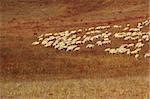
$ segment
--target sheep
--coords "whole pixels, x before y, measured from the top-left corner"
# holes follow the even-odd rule
[[[145,41],[149,41],[150,39],[150,38],[146,38]]]
[[[126,26],[129,27],[130,27],[130,26],[129,22]]]
[[[122,47],[116,49],[117,52],[122,54],[127,52],[127,49]]]
[[[111,27],[109,26],[99,26],[94,29],[98,30],[107,29]]]
[[[108,37],[106,33],[102,33],[102,35],[101,33],[102,37],[107,36]]]
[[[34,46],[40,44],[40,42],[36,41],[31,44]]]
[[[99,30],[95,30],[95,33],[101,33],[101,31]]]
[[[125,40],[129,40],[133,37],[128,36],[123,39]]]
[[[68,46],[66,50],[67,51],[72,51],[75,47],[76,49],[77,45],[70,45],[72,46]]]
[[[127,53],[126,51],[127,55],[128,55],[132,54],[131,53],[130,49],[127,49]]]
[[[148,54],[147,52],[144,56],[144,58],[148,58],[149,57],[150,59],[150,51]]]
[[[83,43],[85,43],[85,42],[90,40],[91,37],[89,36],[87,37],[83,40]]]
[[[104,38],[104,41],[109,41],[109,38]]]
[[[70,31],[70,34],[74,34],[78,31],[73,30],[75,31]]]
[[[128,44],[123,44],[119,47],[122,48],[124,48],[128,46]]]
[[[146,39],[150,37],[148,35],[144,35],[143,34],[142,39]]]
[[[126,27],[122,30],[125,31],[129,30],[129,27]]]
[[[65,48],[60,46],[58,49],[59,50],[61,50]]]
[[[127,47],[133,47],[135,45],[132,43],[130,44],[128,44]]]
[[[71,42],[71,44],[76,44],[77,40],[75,39],[74,38]]]
[[[46,37],[52,36],[52,33],[48,33],[43,35]]]
[[[40,34],[42,35],[38,36],[38,38],[43,38],[44,36],[44,34]]]
[[[76,40],[80,40],[81,38],[82,37],[77,37]]]
[[[76,44],[82,44],[82,41],[77,41]]]
[[[54,40],[56,38],[53,36],[48,37],[50,38],[46,38],[49,40]]]
[[[62,39],[57,39],[53,44],[53,46],[57,45],[60,41]]]
[[[37,40],[41,41],[45,38],[40,38]]]
[[[80,49],[80,47],[76,47],[73,51],[79,51]]]
[[[140,33],[138,32],[134,32],[130,35],[132,36],[136,36]]]
[[[101,46],[103,43],[100,41],[98,41],[95,43],[99,46]]]
[[[60,45],[55,45],[54,47],[55,49],[59,48]]]
[[[131,40],[135,40],[139,39],[139,36],[135,36],[137,37],[131,37]]]
[[[57,33],[52,34],[55,36],[60,35]]]
[[[82,32],[82,29],[78,29],[77,32]]]
[[[96,39],[98,39],[100,37],[97,35],[93,37]]]
[[[116,33],[114,34],[115,38],[122,38],[126,36],[126,33],[124,32],[120,33]]]
[[[115,25],[112,27],[117,28],[121,28],[123,26],[119,25]]]
[[[136,28],[130,28],[129,31],[132,32],[138,32],[142,29]]]
[[[105,41],[103,41],[102,44],[110,44],[112,42],[109,40]]]
[[[101,26],[99,26],[94,29],[98,30],[101,29]]]
[[[137,48],[139,49],[135,49],[134,51],[131,51],[131,54],[137,54],[140,50],[141,52],[141,48]]]
[[[135,46],[135,48],[140,48],[144,46],[144,44],[140,42],[138,42]]]
[[[44,45],[50,40],[47,38],[45,39],[41,42],[41,45]]]
[[[137,60],[139,58],[139,54],[136,54],[135,57]]]
[[[91,27],[87,29],[90,31],[96,29],[93,27]]]
[[[103,51],[108,52],[110,51],[110,48],[107,48]]]
[[[132,34],[132,32],[126,32],[127,37],[128,36],[131,36]]]
[[[74,39],[78,36],[75,34],[70,37],[70,38]]]
[[[110,37],[107,35],[102,36],[105,38],[106,38]]]
[[[86,35],[85,35],[81,38],[86,38],[88,36]]]
[[[90,31],[90,34],[95,34],[95,31]]]
[[[92,44],[87,44],[86,48],[94,48],[94,45]]]
[[[117,53],[116,49],[110,49],[109,52],[111,54],[116,54]]]
[[[93,41],[94,39],[94,37],[92,37],[91,36],[90,41]]]
[[[111,36],[112,33],[109,33],[106,35]]]
[[[56,36],[55,39],[59,39],[63,37],[60,36]]]
[[[109,38],[110,35],[111,37],[111,33],[107,31],[103,32],[103,34],[101,30],[105,29],[109,29],[110,27],[111,26],[100,26],[96,27],[92,27],[85,29],[84,28],[85,35],[81,36],[82,37],[78,36],[77,37],[77,33],[84,31],[81,29],[76,30],[72,31],[68,31],[68,30],[63,32],[51,33],[42,34],[39,36],[38,37],[38,41],[32,43],[32,45],[36,45],[40,44],[45,46],[46,47],[53,45],[53,47],[59,50],[64,49],[68,50],[75,51],[80,49],[80,47],[76,47],[72,49],[69,49],[69,47],[75,45],[82,44],[88,41],[92,41],[96,39],[101,38],[101,41],[97,41],[96,44],[96,45],[100,46],[102,45],[111,43],[111,41]],[[105,51],[107,51],[112,54],[119,53],[133,54],[138,57],[139,52],[144,45],[143,41],[149,41],[150,39],[150,32],[141,32],[141,29],[147,25],[150,24],[150,20],[146,20],[143,22],[138,23],[136,27],[134,28],[130,28],[130,24],[127,24],[126,27],[123,28],[124,31],[123,32],[115,33],[114,36],[116,38],[121,38],[124,40],[137,40],[138,43],[134,44],[122,44],[120,47],[112,49],[105,49]],[[111,27],[115,28],[122,28],[122,26],[120,25],[114,25]],[[88,48],[93,48],[94,46],[93,44],[89,44],[85,47]],[[132,47],[136,48],[134,49],[136,50],[130,51],[132,50],[128,49]],[[90,36],[94,34],[98,34],[99,35]],[[91,45],[93,46],[90,46]]]
[[[48,42],[43,46],[48,47],[52,45],[54,41],[50,41]]]
[[[143,39],[138,39],[138,42],[141,42],[142,40]]]

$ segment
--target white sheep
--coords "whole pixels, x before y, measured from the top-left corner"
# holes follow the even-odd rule
[[[36,41],[31,44],[34,46],[40,44],[40,42]]]
[[[130,26],[129,22],[126,26],[129,27],[130,27]]]
[[[135,46],[135,48],[140,48],[144,46],[144,44],[140,42],[138,42]]]
[[[101,41],[97,41],[96,43],[99,47],[100,45],[101,47],[102,43]]]
[[[88,35],[83,35],[82,39],[83,38],[86,38],[87,36]]]
[[[123,47],[118,48],[116,50],[117,52],[122,54],[127,52],[127,49]]]
[[[50,40],[47,38],[45,39],[41,42],[41,45],[44,45]]]
[[[47,42],[44,46],[46,47],[50,47],[53,43],[55,41],[51,41]]]
[[[75,31],[70,31],[70,34],[74,34],[78,31],[73,30]]]
[[[86,48],[94,48],[94,44],[88,44],[87,43]]]
[[[129,31],[132,32],[137,32],[141,30],[142,29],[136,28],[130,28]]]
[[[76,44],[82,44],[82,41],[77,41]]]
[[[139,58],[139,54],[136,54],[135,57],[137,60]]]
[[[82,32],[82,29],[78,29],[77,32]]]
[[[123,44],[119,47],[122,48],[128,47],[128,44]]]
[[[128,44],[127,47],[133,47],[135,45],[132,43],[130,44]]]
[[[103,51],[108,52],[110,51],[110,48],[107,48]]]
[[[102,44],[110,44],[112,42],[109,40],[105,41],[103,41]]]
[[[129,27],[126,27],[122,30],[125,31],[129,30]]]
[[[123,26],[119,25],[113,25],[114,28],[121,28]]]
[[[110,49],[109,52],[111,54],[116,54],[117,52],[117,50],[115,49]]]
[[[90,31],[96,29],[93,27],[91,27],[87,29]]]
[[[131,54],[131,50],[129,49],[127,49],[127,55],[130,55]]]
[[[53,46],[57,45],[60,41],[62,39],[57,39],[53,44]]]
[[[79,51],[80,49],[80,47],[76,47],[73,51]]]
[[[105,38],[102,40],[106,41],[109,41],[109,38]]]
[[[56,38],[53,36],[49,36],[51,37],[47,38],[47,40],[54,40]]]
[[[141,52],[141,48],[137,48],[139,49],[136,49],[132,51],[131,50],[131,54],[135,54],[139,53],[140,50]]]
[[[99,30],[95,30],[95,33],[101,33],[101,31]]]
[[[40,34],[42,35],[38,36],[38,38],[43,38],[44,36],[44,34]]]
[[[67,47],[66,51],[71,51],[78,46],[76,45],[71,45]]]
[[[53,33],[48,33],[43,35],[46,37],[53,35],[51,34]]]
[[[149,53],[145,53],[144,57],[147,58],[149,57],[150,59],[150,51]]]
[[[128,36],[123,39],[125,40],[129,40],[133,37],[130,36]]]

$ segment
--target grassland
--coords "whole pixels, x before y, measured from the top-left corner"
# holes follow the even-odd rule
[[[1,13],[0,40],[1,63],[0,61],[1,70],[0,74],[1,82],[1,98],[3,99],[20,97],[23,98],[34,98],[45,99],[49,98],[56,99],[64,99],[62,97],[69,99],[76,98],[82,98],[91,99],[91,97],[104,99],[113,98],[124,99],[131,96],[132,98],[141,99],[148,99],[149,87],[148,83],[149,71],[149,60],[142,58],[138,61],[134,57],[130,57],[126,55],[109,55],[103,52],[104,47],[96,47],[91,50],[83,48],[84,49],[76,53],[70,52],[58,51],[52,48],[44,48],[40,46],[33,47],[31,43],[36,40],[36,36],[43,33],[77,29],[89,27],[98,25],[117,24],[123,24],[130,23],[134,26],[138,22],[148,18],[149,1],[147,0],[85,0],[78,0],[74,1],[60,0],[62,1],[54,0],[41,0],[27,0],[29,1],[21,0],[0,0],[1,4],[0,9]],[[114,39],[112,46],[116,46],[121,43]],[[149,45],[147,44],[142,52],[143,53],[149,49]],[[148,27],[143,31],[147,31],[150,29]],[[112,32],[116,32],[118,30],[111,30]]]

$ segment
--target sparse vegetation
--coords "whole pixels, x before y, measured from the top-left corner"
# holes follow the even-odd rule
[[[66,52],[58,51],[52,48],[44,48],[40,46],[33,47],[31,43],[36,40],[36,36],[44,33],[64,31],[68,29],[71,30],[90,27],[100,25],[108,25],[116,24],[123,25],[131,22],[133,26],[136,26],[138,22],[142,21],[148,18],[148,8],[149,0],[103,0],[103,3],[97,0],[96,0],[91,4],[92,0],[85,2],[85,0],[78,0],[74,2],[75,0],[69,2],[65,0],[61,2],[56,1],[58,0],[54,0],[51,7],[51,1],[45,0],[39,1],[37,0],[33,2],[32,0],[27,1],[25,0],[0,0],[1,4],[0,9],[2,16],[1,20],[0,33],[1,31],[0,40],[0,64],[1,70],[0,74],[1,84],[0,86],[2,91],[1,96],[2,99],[9,98],[13,98],[20,97],[22,98],[26,96],[30,98],[41,98],[46,97],[59,98],[55,96],[59,96],[73,98],[79,93],[80,93],[78,97],[82,99],[81,93],[88,98],[95,97],[101,97],[101,99],[104,99],[110,96],[114,97],[125,98],[129,96],[138,99],[142,99],[149,96],[147,95],[149,87],[148,84],[149,60],[143,58],[138,61],[133,57],[129,57],[126,55],[107,55],[108,53],[104,52],[104,48],[95,47],[91,50],[84,47],[87,45],[82,45],[84,46],[81,51],[75,53],[71,52]],[[128,43],[128,41],[120,41],[110,38],[115,41],[113,42],[112,46],[116,47],[123,43]],[[147,43],[141,53],[148,52],[149,46]],[[143,31],[148,31],[150,27],[146,27]],[[115,29],[111,29],[112,32],[119,32]],[[105,47],[109,47],[106,44]],[[123,13],[118,13],[120,11]],[[80,21],[82,18],[82,22]]]

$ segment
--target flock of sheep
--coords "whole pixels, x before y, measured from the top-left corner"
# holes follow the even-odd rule
[[[120,39],[127,41],[127,40],[134,41],[136,42],[132,43],[123,44],[116,48],[105,48],[105,50],[104,51],[109,53],[112,54],[123,54],[134,55],[135,58],[138,59],[140,55],[140,52],[144,46],[147,41],[149,44],[150,38],[150,31],[146,32],[143,32],[142,30],[145,26],[149,26],[150,24],[150,19],[148,19],[146,20],[138,23],[136,27],[131,27],[131,25],[130,24],[126,24],[126,26],[119,25],[115,25],[111,26],[110,25],[106,26],[102,26],[92,27],[84,29],[80,29],[72,31],[67,31],[55,33],[49,33],[38,36],[38,41],[33,42],[32,45],[36,45],[40,44],[44,46],[45,47],[52,47],[59,50],[70,51],[77,51],[81,50],[81,45],[83,44],[87,45],[84,47],[88,48],[92,48],[91,49],[95,47],[95,45],[100,46],[111,44],[112,42],[111,38]],[[121,32],[116,33],[112,33],[107,30],[111,28],[115,28],[121,30]],[[150,49],[144,56],[145,58],[150,57]]]

